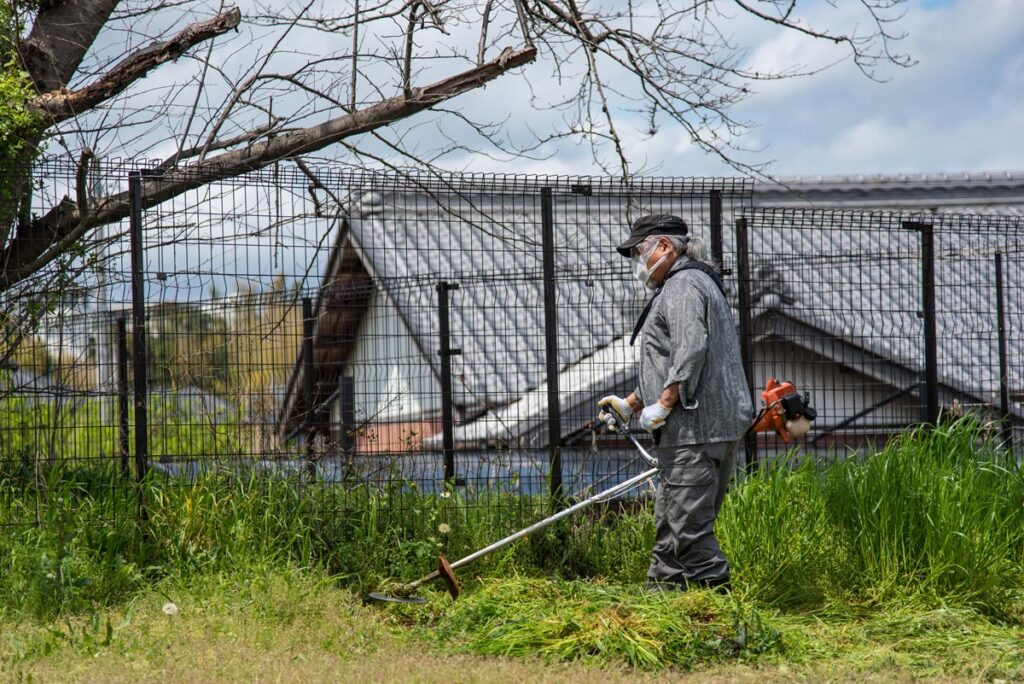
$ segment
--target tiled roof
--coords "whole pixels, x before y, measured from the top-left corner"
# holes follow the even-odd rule
[[[754,205],[760,207],[780,207],[881,209],[915,211],[949,211],[961,213],[982,213],[1024,216],[1024,172],[1006,172],[983,173],[870,175],[801,177],[780,178],[775,182],[757,181],[753,187]]]
[[[900,228],[900,221],[915,217],[935,224],[940,383],[989,401],[998,388],[993,252],[1005,252],[1011,365],[1010,386],[1021,388],[1024,320],[1024,275],[1019,259],[1024,243],[1024,173],[902,177],[884,176],[786,181],[786,186],[755,185],[749,217],[755,314],[772,309],[897,365],[920,370],[923,366],[919,233]],[[383,284],[436,372],[437,298],[434,287],[439,280],[457,281],[461,288],[452,294],[452,346],[463,350],[453,361],[456,405],[492,409],[475,422],[459,427],[459,441],[505,436],[538,426],[546,412],[540,199],[483,192],[440,199],[392,191],[368,196],[350,221],[350,236],[377,282]],[[563,398],[590,393],[632,371],[634,358],[623,342],[646,295],[628,276],[628,263],[612,251],[628,223],[630,198],[562,194],[554,195],[560,379]],[[645,196],[642,211],[669,211],[687,216],[695,233],[707,236],[707,194]],[[734,216],[727,201],[724,236],[729,293],[735,298]],[[818,207],[887,208],[902,212],[788,211],[784,207],[808,207],[808,198]],[[987,214],[977,219],[947,213]]]
[[[349,235],[378,287],[384,288],[435,370],[439,373],[437,282],[458,282],[459,290],[450,293],[452,346],[462,351],[452,359],[456,405],[481,408],[506,405],[546,381],[540,195],[468,193],[439,198],[389,191],[364,198],[359,213],[349,219]],[[560,370],[594,353],[631,329],[646,294],[629,276],[629,262],[613,250],[624,237],[624,227],[637,212],[671,212],[687,216],[696,232],[705,232],[708,195],[682,186],[672,195],[644,195],[638,210],[628,194],[593,197],[561,193],[554,196],[553,209]],[[730,182],[738,193],[746,187]]]
[[[876,356],[909,369],[924,369],[924,328],[921,280],[921,234],[901,226],[904,220],[919,219],[933,225],[935,258],[935,297],[939,383],[992,404],[998,404],[998,349],[995,262],[996,251],[1004,254],[1005,323],[1008,331],[1009,384],[1019,388],[1024,382],[1024,267],[1024,220],[1008,217],[871,212],[756,209],[745,212],[750,222],[752,282],[761,293],[760,307],[774,309],[829,336],[843,339]]]

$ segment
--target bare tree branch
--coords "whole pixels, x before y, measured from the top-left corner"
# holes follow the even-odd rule
[[[212,40],[208,42],[208,47],[206,56],[202,63],[202,70],[199,77],[194,100],[178,144],[178,155],[181,155],[189,135],[191,128],[199,107],[199,103],[203,95],[204,87],[207,82],[207,77],[211,64],[211,59],[215,41]],[[222,13],[224,9],[224,0],[219,0],[218,15]]]
[[[490,0],[474,3],[451,0],[349,0],[343,2],[259,0],[259,13],[246,22],[247,40],[233,51],[213,37],[240,25],[239,11],[196,0],[43,0],[25,4],[32,29],[17,42],[18,56],[40,94],[31,100],[46,129],[25,132],[26,143],[5,168],[25,169],[0,180],[0,293],[53,262],[74,246],[76,256],[91,245],[91,228],[127,215],[127,195],[91,196],[81,172],[33,206],[32,162],[40,153],[60,148],[72,159],[88,153],[162,157],[163,179],[145,183],[146,206],[208,183],[321,150],[335,142],[331,159],[388,168],[398,161],[432,172],[442,160],[480,155],[497,160],[550,157],[566,141],[588,143],[594,165],[622,177],[646,168],[627,145],[636,125],[647,136],[667,128],[744,173],[761,174],[762,166],[745,162],[741,136],[750,126],[733,113],[756,82],[816,73],[830,64],[794,65],[770,69],[747,62],[749,46],[736,44],[729,21],[753,19],[810,40],[839,44],[837,61],[851,57],[870,78],[877,64],[909,65],[909,59],[889,50],[902,36],[891,31],[903,0],[860,0],[851,5],[863,18],[839,27],[801,17],[806,5],[792,0],[627,0]],[[545,124],[522,123],[518,104],[481,115],[476,100],[443,106],[448,100],[533,61],[517,85],[527,91],[526,103],[545,116]],[[175,68],[151,76],[153,68],[183,55],[197,67],[180,78]],[[505,48],[497,58],[485,61],[488,53],[510,43],[526,48]],[[206,40],[210,49],[194,57],[189,48]],[[414,88],[416,80],[436,83]],[[434,28],[446,37],[434,41]]]
[[[876,24],[877,32],[866,37],[858,37],[854,35],[838,35],[827,31],[810,28],[790,18],[795,7],[795,0],[789,6],[784,13],[777,17],[754,8],[742,0],[733,0],[741,9],[758,18],[817,39],[829,40],[837,44],[846,44],[850,49],[854,57],[854,61],[863,73],[876,81],[872,68],[881,57],[878,53],[865,51],[865,46],[876,37],[882,41],[882,53],[888,61],[903,66],[909,66],[913,63],[908,57],[891,53],[888,49],[888,42],[902,36],[892,36],[884,28],[885,21],[875,11],[876,6],[866,0],[862,0],[862,4],[868,9]]]
[[[41,112],[51,122],[56,123],[90,109],[120,93],[161,64],[177,59],[193,46],[237,27],[241,18],[241,13],[236,7],[211,19],[191,25],[167,41],[155,44],[133,53],[96,82],[76,91],[57,90],[41,94],[32,102],[32,106]]]
[[[411,95],[412,61],[412,57],[414,45],[414,40],[413,40],[415,24],[417,17],[417,11],[420,6],[420,2],[415,2],[410,6],[405,38],[405,47],[402,74],[403,91],[407,97]]]
[[[310,0],[294,18],[285,31],[278,38],[259,64],[252,69],[250,74],[240,85],[236,87],[230,99],[223,107],[219,116],[209,132],[205,146],[199,155],[200,160],[204,159],[213,142],[219,134],[221,128],[231,114],[234,107],[255,81],[259,79],[263,69],[280,46],[288,36],[299,20],[310,8],[314,0]]]
[[[477,64],[482,64],[484,60],[487,41],[488,32],[493,0],[487,0],[483,9],[482,14],[480,35],[478,45],[477,60]]]
[[[159,181],[144,183],[143,202],[145,207],[153,206],[193,188],[264,167],[274,162],[312,152],[349,137],[377,129],[482,86],[509,71],[534,61],[537,52],[534,47],[516,51],[505,50],[498,58],[427,86],[412,89],[411,97],[401,95],[307,128],[291,131],[270,139],[208,159],[191,167],[167,171]],[[57,257],[71,244],[96,226],[120,220],[129,214],[129,194],[125,192],[96,201],[94,209],[87,217],[79,213],[74,202],[66,199],[31,225],[27,231],[19,231],[0,254],[3,271],[0,275],[0,290],[5,290],[29,276]]]
[[[350,100],[349,111],[355,111],[357,107],[357,90],[359,39],[359,19],[360,11],[359,0],[355,0],[354,11],[354,21],[352,31],[351,66],[350,93]]]
[[[87,185],[89,165],[94,156],[92,150],[88,148],[84,148],[81,153],[76,172],[76,183],[77,209],[80,215],[84,216],[88,215],[89,209],[88,192]]]
[[[176,166],[182,161],[196,156],[204,151],[228,149],[244,143],[250,142],[266,135],[277,127],[279,120],[277,120],[254,128],[239,135],[226,139],[214,141],[207,145],[193,147],[181,150],[170,156],[158,165],[157,169],[167,169]]]

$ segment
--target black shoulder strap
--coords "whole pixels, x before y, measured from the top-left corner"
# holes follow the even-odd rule
[[[706,274],[711,278],[722,293],[725,294],[724,284],[718,272],[710,266],[702,262],[690,259],[679,268],[668,273],[662,283],[655,292],[645,306],[634,328],[630,341],[630,346],[633,346],[635,340],[641,331],[655,300],[671,277],[686,270],[698,270]]]

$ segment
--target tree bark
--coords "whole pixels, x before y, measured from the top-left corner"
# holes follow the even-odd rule
[[[44,2],[34,22],[30,34],[20,47],[22,61],[39,92],[45,93],[66,87],[77,70],[88,49],[109,19],[118,2],[114,0],[58,0],[54,2]]]
[[[242,15],[236,7],[211,19],[189,25],[170,40],[154,44],[135,52],[94,83],[71,93],[66,87],[78,68],[88,49],[110,17],[118,0],[59,0],[43,3],[27,39],[18,46],[22,63],[40,94],[27,106],[38,114],[47,127],[85,111],[118,94],[161,64],[178,58],[193,46],[236,27]],[[4,193],[0,198],[0,244],[6,243],[25,191],[31,180],[31,164],[42,138],[41,131],[33,130],[24,132],[25,138],[16,159],[10,160]],[[44,238],[50,229],[36,230],[36,223],[16,227],[15,244],[23,234],[30,244]],[[12,243],[18,253],[37,253],[38,247],[26,249]],[[50,212],[67,213],[63,203]]]
[[[209,20],[191,24],[169,40],[153,44],[130,55],[95,82],[81,89],[71,92],[61,89],[41,94],[31,104],[51,125],[90,109],[122,92],[134,82],[146,76],[151,70],[164,63],[176,60],[192,47],[237,27],[241,19],[241,13],[236,7]]]

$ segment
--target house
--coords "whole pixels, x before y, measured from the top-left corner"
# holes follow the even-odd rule
[[[1002,252],[1012,414],[1022,417],[1024,293],[1024,173],[790,179],[774,185],[729,179],[642,180],[625,187],[608,180],[556,179],[552,200],[562,444],[585,450],[597,439],[590,427],[597,397],[633,389],[636,357],[627,339],[647,294],[630,276],[628,262],[613,252],[631,218],[650,211],[683,215],[694,233],[710,241],[713,223],[712,194],[721,197],[723,264],[729,296],[737,307],[736,218],[748,221],[755,385],[770,375],[790,380],[811,395],[820,415],[807,442],[823,448],[856,444],[918,421],[922,414],[921,234],[903,227],[904,220],[935,225],[937,344],[941,403],[992,411],[999,407],[998,323],[995,314],[994,253]],[[448,298],[455,442],[457,450],[543,450],[549,443],[541,230],[543,179],[473,177],[418,186],[414,183],[369,186],[359,202],[350,207],[323,277],[315,309],[311,364],[299,357],[277,418],[282,439],[318,434],[349,454],[408,454],[441,450],[441,283]]]
[[[504,191],[485,177],[442,192],[401,188],[370,189],[348,215],[331,255],[316,303],[312,392],[308,388],[301,363],[290,380],[278,422],[282,437],[299,434],[311,425],[339,425],[342,412],[351,412],[356,425],[375,425],[355,436],[357,450],[408,450],[427,434],[439,431],[440,388],[438,283],[456,283],[459,289],[451,291],[450,326],[455,349],[453,395],[458,423],[513,402],[546,378],[542,270],[540,180],[507,179]],[[630,213],[660,209],[685,214],[697,225],[705,224],[711,186],[698,181],[649,182],[641,188],[576,184],[555,195],[554,204],[560,366],[564,367],[599,350],[621,335],[643,305],[642,287],[630,281],[627,266],[612,250]],[[746,183],[728,180],[720,187],[726,207],[750,192]],[[307,396],[311,396],[316,411],[306,409]],[[345,385],[352,388],[351,402],[345,396]]]

